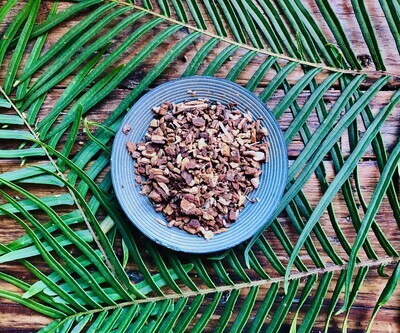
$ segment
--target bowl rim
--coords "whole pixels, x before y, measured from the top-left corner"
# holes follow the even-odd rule
[[[288,158],[287,147],[283,133],[278,123],[273,114],[261,99],[252,92],[234,82],[224,79],[211,76],[189,76],[175,79],[161,84],[145,93],[130,107],[120,125],[115,136],[113,144],[110,162],[112,183],[117,200],[129,221],[144,235],[158,244],[173,250],[186,253],[201,254],[217,252],[231,248],[247,240],[257,234],[262,230],[267,228],[272,223],[271,218],[279,204],[279,202],[283,195],[287,181],[288,167]],[[122,128],[131,114],[135,111],[135,107],[145,100],[152,97],[162,90],[185,81],[191,81],[203,85],[206,83],[202,82],[196,82],[196,80],[213,81],[228,85],[239,93],[245,95],[260,107],[264,113],[268,114],[271,121],[271,126],[275,127],[278,136],[279,144],[283,149],[284,158],[283,159],[284,166],[279,189],[274,197],[275,201],[268,211],[269,213],[263,217],[265,221],[257,228],[253,228],[251,233],[239,241],[233,242],[224,246],[220,246],[216,249],[209,250],[205,247],[185,248],[180,247],[179,244],[175,244],[163,241],[158,238],[151,232],[151,228],[146,228],[134,218],[129,210],[122,203],[123,196],[118,185],[119,177],[116,173],[117,169],[115,165],[116,145],[121,144]],[[198,237],[187,233],[188,237]],[[125,145],[122,150],[126,151]],[[147,195],[145,199],[149,200]]]

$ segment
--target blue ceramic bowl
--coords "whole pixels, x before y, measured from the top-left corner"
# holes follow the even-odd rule
[[[112,151],[111,167],[114,190],[121,206],[127,216],[138,229],[148,237],[157,243],[174,250],[189,253],[210,253],[230,248],[248,239],[270,223],[270,218],[277,206],[282,196],[286,182],[288,165],[287,148],[281,131],[278,124],[273,115],[259,98],[242,87],[229,81],[212,77],[197,76],[178,79],[161,85],[153,89],[142,97],[128,112],[115,138]],[[140,194],[140,187],[135,183],[134,166],[134,161],[128,154],[126,148],[127,140],[137,143],[143,141],[146,132],[153,117],[152,106],[156,106],[165,101],[176,103],[200,98],[205,98],[223,103],[236,102],[243,112],[247,110],[251,112],[255,118],[263,116],[262,125],[268,129],[269,133],[267,139],[270,143],[269,154],[269,161],[262,166],[263,173],[260,178],[260,187],[251,193],[250,197],[257,197],[260,201],[253,203],[248,202],[239,215],[238,219],[226,232],[216,235],[209,241],[175,227],[169,228],[158,223],[156,219],[165,220],[162,214],[155,212],[148,197]],[[127,135],[123,133],[122,129],[127,123],[132,129]],[[196,96],[192,97],[188,90],[196,91]]]

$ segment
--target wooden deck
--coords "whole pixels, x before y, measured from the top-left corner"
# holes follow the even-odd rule
[[[365,284],[362,288],[350,313],[348,327],[349,332],[361,332],[365,330],[375,304],[387,281],[377,276],[376,266],[368,272]],[[7,300],[0,299],[0,332],[34,332],[50,322],[48,318],[38,315],[22,306]],[[89,113],[88,119],[102,123],[141,78],[159,59],[161,55],[149,58],[144,67],[135,72],[103,102]],[[391,34],[382,19],[383,15],[376,0],[366,0],[368,8],[374,17],[372,17],[387,66],[387,71],[400,74],[400,58]],[[392,298],[379,312],[374,323],[372,332],[400,332],[400,288],[398,288]],[[359,176],[365,200],[369,202],[380,175],[372,148],[368,149],[358,167]],[[367,47],[359,42],[362,40],[360,31],[352,28],[356,26],[354,16],[346,0],[335,0],[334,4],[336,11],[349,34],[352,45],[357,54],[369,53]],[[386,197],[376,219],[384,233],[396,249],[400,251],[400,232],[395,222],[389,203]],[[400,136],[400,105],[397,105],[381,130],[387,148],[390,153]],[[355,233],[344,200],[339,193],[335,198],[333,203],[340,224],[349,241],[354,241]],[[0,216],[0,242],[6,244],[23,234],[22,229],[5,217]],[[400,85],[400,77],[392,79],[388,86],[373,99],[371,106],[374,113],[387,104],[392,94]],[[154,84],[154,86],[171,79],[179,77],[188,64],[183,58],[174,62]],[[321,197],[320,185],[313,176],[304,188],[304,193],[314,207]],[[63,91],[68,83],[67,78],[47,95],[41,118],[50,111],[57,98]],[[32,280],[32,276],[22,269],[20,263],[0,264],[0,270],[7,273],[14,273],[20,277],[26,278],[28,282]],[[287,254],[272,232],[267,230],[265,234],[278,256],[285,264],[288,260]],[[265,58],[261,56],[255,59],[244,73],[236,80],[240,84],[245,84]],[[72,20],[51,32],[46,48],[61,36],[76,22]],[[300,137],[296,137],[288,149],[290,159],[294,161],[303,147]],[[0,160],[0,173],[10,171],[19,168],[19,160]],[[279,219],[294,243],[298,236],[286,216],[282,215]],[[325,214],[320,221],[333,243],[336,241],[328,218]],[[325,302],[314,331],[317,332],[324,327],[324,315],[328,310],[329,303]],[[373,247],[377,249],[377,255],[382,258],[387,258],[376,238],[372,235],[369,239]],[[289,110],[278,120],[283,130],[288,127],[292,118]],[[328,92],[324,99],[326,103],[334,102],[340,93],[337,87]],[[341,328],[344,315],[332,318],[331,331],[335,332]],[[285,94],[279,90],[271,98],[267,104],[270,108],[274,107]],[[54,189],[32,186],[32,190],[40,196],[53,193]],[[324,163],[327,170],[327,179],[331,180],[334,176],[332,160],[326,159]],[[340,145],[345,157],[349,152],[348,139],[346,135],[341,138]],[[190,49],[186,50],[186,58],[191,58],[205,40],[201,40]],[[319,124],[314,113],[307,122],[312,132]],[[389,258],[381,260],[388,263],[385,270],[390,274],[394,266]],[[297,101],[301,106],[310,94],[304,91]],[[262,86],[266,86],[274,74],[271,70],[263,80]],[[223,71],[218,71],[217,76],[224,77],[230,68],[229,62]],[[80,131],[78,141],[85,142],[88,138],[84,132]],[[309,0],[307,4],[311,12],[317,12],[316,6]],[[296,70],[290,78],[294,83],[301,73]],[[41,9],[45,14],[50,6],[50,2],[45,2]],[[234,54],[232,64],[243,54],[239,51]],[[289,315],[284,330],[289,329],[291,321]],[[213,54],[207,59],[208,63],[220,49],[215,49]],[[0,82],[5,74],[3,69],[0,69]],[[38,258],[34,262],[46,269]],[[360,120],[360,134],[365,131]],[[82,145],[75,145],[74,152],[78,151]],[[8,143],[0,140],[0,144],[6,147]],[[339,254],[347,258],[343,250]],[[361,257],[365,257],[365,253],[361,251]],[[302,252],[307,262],[307,254]],[[4,286],[0,280],[0,289]],[[210,324],[209,332],[213,332]],[[318,79],[324,78],[323,73]],[[178,33],[174,38],[180,38]],[[125,59],[131,59],[128,54]],[[303,310],[301,316],[306,315]],[[219,318],[214,318],[215,323]],[[0,26],[0,32],[4,28]],[[320,248],[318,241],[316,246]],[[337,273],[333,279],[337,279]],[[132,54],[136,51],[131,49]],[[0,5],[5,1],[0,1]]]

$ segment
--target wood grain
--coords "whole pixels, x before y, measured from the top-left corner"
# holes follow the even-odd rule
[[[387,280],[378,277],[375,266],[369,272],[349,317],[348,326],[350,332],[363,332],[372,313],[373,307]],[[50,322],[51,320],[12,302],[2,299],[0,303],[0,332],[34,332]],[[87,114],[90,120],[103,122],[127,94],[136,87],[138,82],[163,56],[163,52],[157,52],[146,59],[143,65],[133,71],[112,94]],[[378,1],[370,0],[365,2],[378,37],[378,41],[389,72],[398,73],[400,57],[388,27],[385,22]],[[350,39],[354,52],[358,55],[369,53],[357,24],[349,2],[344,0],[336,0],[331,3]],[[400,332],[400,289],[398,289],[390,300],[381,310],[374,321],[373,332]],[[358,166],[358,170],[362,191],[366,201],[370,200],[380,175],[373,150],[369,146]],[[385,198],[375,219],[395,249],[400,250],[400,232],[395,222],[388,200]],[[400,107],[397,105],[380,131],[389,153],[397,143],[400,135]],[[351,244],[355,240],[356,233],[342,194],[338,193],[334,199],[333,204],[340,226]],[[6,244],[24,234],[23,229],[3,216],[0,216],[0,242]],[[400,78],[394,78],[384,90],[377,94],[371,103],[371,107],[374,114],[387,104],[393,92],[400,84]],[[153,86],[180,76],[189,64],[182,56],[171,64]],[[322,196],[318,180],[313,175],[302,190],[314,208]],[[71,79],[67,78],[56,85],[58,86],[49,93],[40,115],[41,119],[48,113]],[[36,281],[20,264],[13,262],[0,266],[2,272],[17,276],[28,282]],[[339,255],[346,260],[347,256],[340,245],[326,214],[319,221]],[[80,20],[80,15],[61,25],[50,34],[45,46],[45,51],[67,31]],[[244,86],[266,57],[257,55],[236,81]],[[285,265],[288,261],[288,254],[269,228],[264,234],[278,256]],[[305,4],[332,43],[335,43],[314,2],[309,0]],[[320,315],[315,325],[314,332],[322,331],[334,283],[332,283]],[[284,212],[278,219],[294,245],[298,236]],[[233,66],[244,54],[245,50],[238,50],[216,75],[223,78]],[[294,160],[305,146],[297,135],[288,148],[290,159]],[[334,85],[323,98],[329,109],[340,95],[338,86]],[[210,54],[200,68],[198,74],[202,73],[207,66],[228,44],[221,43]],[[11,160],[2,160],[0,164],[0,173],[18,169],[21,161]],[[191,59],[207,39],[202,37],[184,52],[186,59]],[[50,187],[29,186],[39,197],[55,193],[60,189]],[[371,231],[368,238],[380,258],[389,258]],[[273,109],[285,95],[284,91],[278,90],[267,102],[268,108]],[[279,120],[282,130],[286,130],[293,119],[288,109]],[[350,152],[347,133],[340,138],[340,144],[344,157],[348,156]],[[330,331],[335,332],[341,329],[344,315],[332,318]],[[329,157],[323,162],[327,172],[327,180],[331,181],[335,175],[332,163]],[[256,93],[260,93],[275,75],[276,71],[272,70],[266,74]],[[166,50],[184,35],[180,32],[161,45],[161,49]],[[136,53],[143,43],[139,42],[136,48],[131,48],[120,63],[127,63]],[[312,113],[307,122],[312,133],[319,125],[316,114]],[[289,82],[294,85],[302,74],[301,69],[296,69],[289,77]],[[205,332],[212,332],[219,319],[220,312],[217,311]],[[297,305],[295,305],[285,322],[282,332],[288,331]],[[44,20],[52,3],[45,1],[41,7],[40,16]],[[320,243],[316,241],[316,246],[322,257],[329,265],[333,265],[331,261],[324,253]],[[313,301],[311,296],[300,313],[299,320],[304,317]],[[297,100],[301,107],[310,95],[308,91],[304,91]],[[77,141],[85,142],[89,139],[81,127]],[[312,266],[309,254],[302,249],[301,259]],[[258,301],[259,303],[269,288],[269,283],[262,286]],[[49,268],[37,257],[32,261],[45,271]],[[262,262],[272,277],[278,276],[269,263]],[[216,280],[216,274],[209,262],[207,266],[212,277]],[[0,287],[13,291],[9,284],[0,282]],[[118,38],[122,39],[133,30],[134,25]],[[359,129],[361,136],[365,129],[359,118]],[[325,72],[316,77],[319,82],[327,76]],[[363,87],[367,88],[375,79],[369,78]],[[0,81],[4,80],[5,72],[2,67],[0,71]],[[0,141],[0,147],[4,148],[9,147],[8,142]],[[385,271],[389,274],[393,269],[394,265],[388,265]],[[243,296],[247,292],[244,288],[238,306],[243,304]],[[73,154],[81,149],[81,144],[74,147]],[[366,260],[366,253],[361,249],[360,257]],[[58,213],[66,212],[69,207],[62,207]],[[157,267],[150,267],[151,272],[157,272]],[[66,142],[63,136],[59,148]],[[351,184],[355,189],[354,179],[350,178]],[[60,3],[61,8],[69,5],[65,3]],[[108,171],[104,170],[98,180]],[[283,297],[282,288],[278,296]],[[4,24],[0,29],[0,34],[4,29]],[[338,276],[338,272],[334,276],[334,282]],[[361,207],[358,212],[363,216]],[[152,38],[151,33],[145,38]],[[41,216],[44,222],[47,217]],[[131,270],[137,269],[132,265]],[[270,321],[271,315],[266,322]]]
[[[389,74],[397,74],[387,86],[387,90],[398,87],[400,83],[400,71],[398,67],[400,56],[397,50],[390,30],[384,19],[384,15],[379,5],[375,0],[365,1],[371,20],[374,25],[375,31],[382,53]],[[360,55],[370,54],[359,28],[354,14],[347,0],[339,0],[330,2],[344,29],[348,34],[349,41],[355,54]],[[183,73],[188,63],[183,58],[191,59],[208,38],[204,36],[195,41],[184,53],[181,58],[166,70],[166,78],[177,77]],[[44,53],[64,34],[77,24],[84,15],[84,13],[74,17],[58,26],[56,30],[50,32],[44,47]],[[133,72],[124,82],[130,89],[144,73],[158,63],[164,53],[154,53],[146,59],[141,67]],[[337,44],[313,0],[303,2],[320,27],[330,43]],[[163,24],[153,30],[135,44],[135,47],[130,49],[122,59],[115,63],[115,67],[122,63],[127,63],[131,58],[141,47],[143,43],[168,26],[168,24]],[[239,77],[237,83],[246,84],[265,59],[266,55],[257,55]],[[224,77],[231,68],[247,51],[239,48],[229,59],[216,75]],[[228,44],[221,41],[209,54],[199,70],[199,75],[207,66]],[[113,39],[113,45],[123,40],[143,22],[151,18],[146,16]],[[167,41],[162,43],[161,49],[168,49],[186,33],[179,32],[174,34]],[[289,83],[294,84],[304,73],[298,66],[288,77]],[[40,18],[45,19],[51,7],[51,2],[43,1]],[[265,87],[276,74],[275,70],[270,70],[259,85]],[[381,74],[377,73],[366,80],[365,85],[370,85]],[[318,75],[318,81],[322,81],[326,76],[328,72]],[[212,22],[206,18],[206,25],[212,30]],[[59,5],[60,10],[70,5],[66,2]],[[363,68],[369,71],[374,71],[373,65]],[[0,26],[0,34],[4,29],[7,21]],[[4,72],[0,71],[0,79],[4,79]],[[68,80],[64,80],[60,85],[64,87]],[[282,60],[279,65],[284,66],[287,62]]]

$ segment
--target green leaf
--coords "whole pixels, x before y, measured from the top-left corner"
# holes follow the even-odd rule
[[[0,295],[56,319],[40,332],[199,332],[205,330],[224,331],[275,332],[285,330],[308,332],[317,329],[315,322],[325,322],[327,331],[345,285],[343,329],[356,318],[353,308],[369,268],[379,269],[373,283],[384,284],[384,266],[396,266],[380,297],[375,298],[372,320],[394,292],[399,279],[398,253],[392,231],[400,226],[400,211],[397,192],[399,151],[396,114],[399,91],[396,82],[399,74],[392,61],[399,46],[399,1],[379,0],[379,16],[364,1],[352,0],[345,9],[354,14],[352,24],[327,0],[318,0],[313,4],[299,0],[256,1],[214,0],[75,1],[69,4],[55,2],[48,8],[38,0],[29,0],[23,3],[7,0],[0,9],[2,32],[0,43],[0,62],[3,70],[0,103],[1,185],[7,203],[1,201],[0,214],[9,229],[19,224],[26,233],[6,245],[0,244],[0,262],[9,274],[0,272],[5,292]],[[285,193],[270,221],[260,223],[260,230],[252,240],[233,249],[207,257],[177,253],[156,246],[133,229],[115,200],[109,168],[112,142],[125,114],[143,93],[164,81],[196,74],[222,76],[237,82],[256,94],[273,110],[285,134],[289,152],[290,168]],[[366,163],[369,167],[377,165],[380,178],[363,189],[365,173],[360,172]],[[369,52],[377,70],[360,66],[356,51],[365,49]],[[20,264],[32,275],[32,284],[27,283],[21,275]],[[83,128],[87,135],[81,145],[81,118],[86,118]],[[278,294],[280,282],[284,282],[287,295]],[[351,289],[353,273],[357,266],[358,272]],[[289,272],[294,264],[300,274]],[[348,138],[350,153],[344,148]],[[8,267],[15,260],[16,270]],[[328,311],[320,311],[325,303]]]
[[[44,54],[40,59],[40,60],[31,65],[29,68],[25,69],[24,73],[19,78],[19,82],[23,82],[45,64],[62,51],[62,48],[84,31],[88,26],[92,25],[97,18],[102,15],[107,11],[117,5],[110,2],[110,4],[106,4],[100,7],[95,10],[83,20],[71,29],[65,34],[53,45],[51,49]]]
[[[279,331],[285,318],[291,307],[299,285],[299,280],[292,280],[289,285],[286,294],[282,300],[281,300],[277,309],[273,316],[271,321],[268,326],[266,331],[267,333]]]
[[[311,292],[312,289],[317,280],[317,276],[315,275],[311,275],[307,280],[306,284],[303,288],[302,293],[299,300],[298,308],[293,318],[292,324],[290,328],[290,333],[297,332],[297,322],[298,318],[301,308]]]
[[[316,3],[323,17],[328,25],[334,36],[336,41],[339,46],[341,51],[348,62],[357,69],[361,69],[361,66],[352,50],[352,47],[348,39],[343,27],[340,22],[338,18],[330,4],[328,0],[316,0]]]
[[[249,329],[249,332],[252,333],[256,332],[260,332],[261,328],[264,323],[265,319],[268,315],[270,310],[274,303],[279,287],[279,283],[273,283],[270,287],[257,312]]]
[[[307,313],[302,322],[297,332],[310,332],[312,329],[316,319],[321,309],[333,276],[333,272],[326,272],[322,277],[317,290],[313,298],[312,305],[310,309],[308,309]]]
[[[400,280],[400,263],[397,263],[397,264],[392,274],[378,299],[378,301],[374,308],[370,322],[368,326],[367,331],[368,333],[372,329],[372,325],[376,315],[381,307],[386,303],[395,291],[398,284]]]
[[[221,298],[222,294],[222,293],[218,292],[216,293],[215,293],[213,298],[211,301],[203,311],[201,316],[194,326],[191,330],[191,332],[198,333],[202,332],[205,328],[212,315],[215,311]]]
[[[219,40],[217,39],[211,39],[206,42],[196,54],[193,58],[189,65],[186,69],[182,76],[191,76],[195,74],[197,70],[200,65],[204,60],[210,51],[218,44]]]
[[[244,330],[244,328],[251,314],[251,311],[254,306],[258,294],[259,288],[257,285],[256,287],[252,287],[247,295],[243,304],[243,305],[238,313],[236,318],[231,328],[231,331],[235,332],[239,332]]]
[[[358,251],[365,241],[374,218],[383,200],[386,191],[389,185],[390,180],[397,168],[400,160],[400,143],[398,143],[392,152],[374,192],[369,204],[369,205],[356,239],[353,244],[351,254],[349,260],[346,278],[345,288],[349,291],[352,278],[352,276],[356,263],[356,259]],[[348,293],[345,292],[346,297],[342,309],[343,310],[347,309],[348,299]]]
[[[28,300],[24,299],[19,295],[5,290],[0,290],[0,297],[2,297],[18,303],[25,306],[46,316],[53,318],[63,318],[64,314],[61,312],[56,310],[51,307],[45,306],[44,305],[32,300]]]
[[[190,322],[196,314],[204,299],[204,295],[199,295],[197,296],[191,301],[190,306],[185,313],[185,314],[178,322],[174,328],[174,331],[179,332],[185,332],[186,329]]]
[[[118,23],[107,33],[88,46],[75,58],[65,66],[63,66],[70,58],[73,55],[66,53],[56,59],[58,60],[48,67],[47,71],[38,78],[35,83],[30,89],[27,97],[30,97],[30,100],[34,100],[50,89],[52,87],[66,77],[88,58],[107,45],[109,41],[124,29],[133,23],[143,15],[140,13],[135,13]],[[80,39],[78,45],[73,44],[70,48],[72,50],[77,49],[80,45],[85,43],[94,37],[100,30],[106,26],[116,18],[127,12],[127,8],[122,8],[118,11],[115,11],[112,15],[108,15],[101,21],[91,28],[91,30],[85,33],[85,39]],[[61,72],[56,72],[61,68],[62,68]]]
[[[183,297],[184,298],[180,298],[175,304],[174,307],[174,311],[171,312],[166,318],[162,324],[159,329],[160,332],[169,332],[175,324],[178,318],[181,314],[184,309],[188,299]]]
[[[72,197],[68,194],[61,194],[54,196],[40,197],[41,203],[45,204],[51,207],[62,205],[73,205]],[[24,200],[20,200],[19,205],[28,211],[36,210],[40,208],[40,205],[31,200],[28,199]],[[15,213],[19,211],[11,204],[5,204],[0,206],[3,209]],[[0,178],[0,182],[7,179],[3,178]],[[5,214],[0,212],[0,216]]]
[[[18,0],[8,0],[0,9],[0,22],[2,22],[5,17],[13,7],[17,1]]]
[[[31,33],[33,29],[33,26],[37,16],[40,4],[40,0],[32,0],[28,2],[27,7],[29,6],[29,15],[22,31],[19,36],[17,45],[13,53],[8,70],[8,74],[4,81],[4,91],[8,94],[11,92],[14,81],[24,53],[26,47]]]
[[[83,2],[78,3],[70,6],[62,11],[51,17],[49,17],[43,22],[36,25],[31,36],[32,37],[36,37],[42,35],[49,30],[54,27],[63,22],[70,17],[89,7],[102,2],[102,0],[86,0]]]
[[[11,22],[8,26],[2,37],[0,41],[0,65],[4,64],[3,63],[4,57],[10,45],[12,40],[20,28],[27,18],[32,5],[31,1],[23,7],[21,11],[19,11]],[[7,13],[7,11],[11,9],[10,5],[12,6],[14,5],[12,1],[8,1],[8,5],[1,9],[4,11],[0,15],[4,17]]]
[[[233,290],[229,292],[226,296],[224,295],[222,296],[227,298],[227,300],[225,303],[224,309],[221,315],[216,328],[215,329],[215,333],[219,333],[224,332],[224,331],[230,320],[234,312],[235,305],[236,305],[240,292],[239,290],[233,289]]]
[[[285,278],[287,279],[290,273],[290,270],[299,251],[305,240],[305,236],[309,234],[321,215],[340,187],[350,174],[365,150],[365,149],[375,136],[392,109],[398,102],[395,100],[381,110],[371,125],[364,134],[364,135],[358,143],[355,149],[346,162],[331,184],[318,205],[314,210],[314,211],[307,223],[294,249],[287,268],[286,271]],[[364,93],[363,97],[367,95]],[[337,124],[339,125],[341,121]]]
[[[22,120],[18,117],[17,116],[5,115],[0,115],[0,125],[1,123],[6,124],[12,124],[15,122],[10,122],[11,118],[12,119],[18,119],[21,121],[16,124],[23,124]],[[11,108],[11,104],[5,99],[0,98],[0,107],[3,108]],[[10,120],[7,121],[7,119],[10,119]],[[17,120],[13,120],[15,121]]]
[[[71,254],[70,254],[56,242],[53,236],[46,231],[34,217],[20,206],[18,204],[15,200],[2,191],[2,195],[22,213],[37,229],[41,231],[47,242],[51,245],[58,255],[62,255],[66,263],[78,274],[89,280],[94,291],[96,291],[97,295],[101,297],[103,301],[109,304],[115,304],[104,292],[86,269],[79,262],[75,262]],[[12,217],[22,225],[33,240],[41,255],[47,259],[45,259],[49,266],[58,271],[63,277],[67,281],[71,283],[75,286],[75,290],[81,298],[88,302],[92,307],[99,307],[100,305],[89,296],[82,288],[66,271],[58,261],[45,249],[31,229],[23,220],[19,218],[13,213],[7,212],[0,208],[3,212]],[[11,187],[17,188],[10,183]]]
[[[364,267],[361,267],[358,271],[358,273],[354,281],[353,287],[348,297],[349,297],[349,306],[350,306],[346,313],[343,323],[342,329],[342,333],[347,331],[347,323],[349,315],[351,309],[350,308],[353,304],[362,285],[369,270],[368,266]],[[342,312],[342,310],[340,310],[336,313],[337,315]]]
[[[364,2],[359,0],[352,0],[351,2],[353,6],[355,15],[360,26],[363,36],[368,47],[370,51],[371,56],[375,64],[376,70],[386,70],[382,57],[376,36],[374,30],[373,26],[366,8]]]

